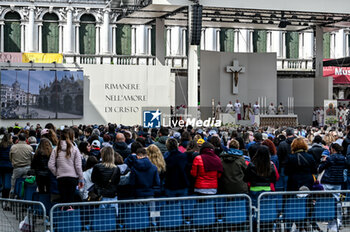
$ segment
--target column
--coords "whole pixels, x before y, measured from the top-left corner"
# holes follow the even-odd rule
[[[79,36],[80,38],[79,31],[80,26],[81,25],[77,24],[75,26],[75,52],[76,54],[80,54],[80,43],[79,38],[80,40]]]
[[[151,51],[152,43],[151,32],[152,28],[153,27],[149,26],[147,28],[147,39],[148,37],[147,46],[147,53],[150,57],[152,55]]]
[[[216,51],[220,51],[220,33],[221,29],[216,29]]]
[[[30,6],[29,9],[29,14],[28,31],[28,51],[31,52],[35,52],[34,38],[34,29],[35,13],[34,14],[35,7]]]
[[[304,59],[305,57],[305,46],[304,48],[305,42],[305,34],[304,32],[300,32],[299,35],[299,57],[300,59]]]
[[[95,52],[96,56],[98,54],[100,54],[100,32],[101,26],[97,24],[96,25],[96,45]]]
[[[330,37],[330,58],[335,58],[335,33],[333,32],[331,32]]]
[[[131,55],[135,55],[136,53],[136,26],[133,25],[131,28]]]
[[[350,52],[349,54],[349,31],[345,31],[344,35],[345,37],[345,57],[349,56]]]
[[[282,31],[284,32],[280,32],[281,39],[280,40],[280,44],[281,58],[286,58],[286,32]]]
[[[235,52],[239,52],[239,43],[240,45],[239,40],[239,29],[236,29],[235,32],[234,46],[234,50]]]
[[[247,52],[252,52],[254,51],[253,38],[254,40],[253,36],[254,30],[248,30],[247,33],[248,34],[247,37]]]
[[[316,66],[315,75],[316,78],[321,77],[323,77],[323,31],[322,27],[318,26],[316,28],[316,33],[315,40],[316,38],[315,50]]]
[[[21,23],[21,52],[25,52],[26,48],[25,50],[25,27],[24,23]]]
[[[193,118],[197,118],[198,96],[198,56],[197,49],[198,51],[198,46],[190,44],[191,40],[191,36],[189,40],[188,63],[187,70],[188,68],[188,99],[187,97],[188,112],[192,117]],[[189,14],[188,15],[188,24],[189,32],[193,30],[191,29],[192,15],[192,6],[189,6],[188,9]]]
[[[167,56],[171,56],[172,52],[171,54],[171,27],[167,27],[166,30],[166,54]],[[158,38],[158,33],[157,36]]]
[[[155,45],[156,64],[157,65],[165,65],[165,55],[166,53],[164,45],[165,41],[164,40],[164,29],[165,31],[164,19],[158,18],[156,18],[156,23],[155,27],[156,33],[155,40],[156,47]],[[168,48],[168,42],[166,42],[167,44],[167,50]],[[168,37],[168,32],[167,30],[167,35]],[[166,39],[171,39],[169,38],[167,37],[168,38]]]
[[[202,28],[201,33],[201,50],[206,50],[206,28]],[[189,43],[191,42],[190,40]]]
[[[72,12],[73,8],[71,7],[69,7],[65,10],[67,10],[67,16],[66,31],[66,35],[65,37],[67,42],[66,47],[66,52],[69,53],[73,53],[73,45],[72,41],[73,35],[73,14]],[[79,49],[80,48],[76,49],[76,53],[78,53]],[[79,33],[75,36],[79,38]]]
[[[42,29],[43,25],[41,22],[38,26],[38,47],[39,53],[42,53]]]
[[[0,52],[4,52],[4,22],[0,22]]]
[[[102,53],[105,54],[109,54],[111,53],[109,39],[110,35],[109,34],[109,14],[110,10],[109,9],[105,9],[104,11],[103,20],[103,30],[102,28],[103,33],[102,40],[103,38],[102,45]]]
[[[186,48],[187,48],[186,44],[187,42],[187,38],[186,33],[187,29],[185,28],[183,28],[182,33],[182,56],[186,56],[187,54]]]
[[[117,31],[117,27],[118,26],[114,25],[112,27],[112,54],[116,54],[116,35],[117,37],[116,33]]]
[[[61,24],[59,24],[59,53],[63,53],[63,25]]]

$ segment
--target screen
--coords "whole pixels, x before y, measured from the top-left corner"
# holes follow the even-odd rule
[[[1,70],[1,119],[60,119],[83,118],[83,94],[84,80],[82,71],[58,71],[52,70],[48,71],[32,70]]]

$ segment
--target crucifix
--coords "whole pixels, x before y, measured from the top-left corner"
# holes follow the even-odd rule
[[[234,60],[233,62],[233,66],[227,66],[225,71],[233,73],[233,94],[238,94],[238,77],[239,73],[244,73],[245,71],[245,67],[241,66],[239,66],[239,62],[238,60]]]

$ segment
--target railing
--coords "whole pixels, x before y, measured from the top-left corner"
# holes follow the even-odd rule
[[[189,197],[165,198],[114,201],[59,204],[55,205],[51,210],[50,214],[51,222],[50,220],[51,231],[209,231],[252,231],[252,210],[250,196],[243,194],[236,195],[220,195]]]
[[[104,64],[127,65],[156,65],[156,56],[134,55],[71,55],[67,54],[63,56],[66,63],[73,63],[75,62],[79,64]],[[313,59],[277,59],[277,71],[313,71]],[[165,65],[170,67],[174,69],[187,69],[187,56],[165,56]]]
[[[40,231],[44,232],[47,230],[46,225],[47,219],[45,206],[40,202],[19,200],[9,199],[0,198],[0,232],[27,231]]]
[[[65,55],[64,56],[64,63],[90,64],[105,64],[126,65],[155,65],[156,61],[156,60],[155,56],[141,56],[113,55],[74,55],[67,54]]]
[[[338,191],[306,191],[284,192],[265,192],[260,195],[257,200],[257,231],[292,231],[292,227],[296,231],[350,231],[350,209],[350,198],[349,200],[350,190],[342,191]],[[256,200],[252,199],[253,203]]]
[[[313,60],[311,59],[277,59],[277,70],[282,70],[289,71],[293,70],[294,71],[302,71],[313,70]]]

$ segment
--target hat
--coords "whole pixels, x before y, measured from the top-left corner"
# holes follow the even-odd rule
[[[91,145],[95,147],[100,147],[100,141],[96,140],[94,140]]]
[[[218,133],[214,130],[210,130],[209,133],[210,136],[216,135]]]
[[[28,143],[31,144],[33,144],[37,143],[37,139],[33,136],[30,136],[28,139]]]
[[[339,139],[334,142],[331,144],[337,144],[342,147],[342,141],[343,140]]]
[[[49,133],[49,130],[47,129],[43,129],[41,132],[41,136],[42,136]]]
[[[326,149],[322,152],[321,156],[324,156],[329,157],[330,155],[330,153],[328,149]]]
[[[263,140],[267,140],[268,139],[268,135],[266,133],[262,133],[262,138]]]
[[[179,132],[175,132],[173,136],[175,139],[180,139],[181,138],[181,134]]]
[[[202,129],[198,129],[197,132],[198,134],[202,134],[203,132],[203,130]]]
[[[203,139],[198,139],[197,142],[198,145],[201,145],[205,143],[205,140]]]
[[[292,128],[287,128],[286,130],[286,134],[287,136],[291,136],[294,135],[294,129]]]

